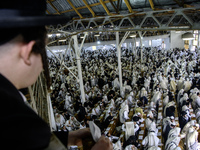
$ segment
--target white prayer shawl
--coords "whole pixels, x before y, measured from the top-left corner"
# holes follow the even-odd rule
[[[93,76],[91,79],[91,86],[94,87],[95,85],[95,78]]]
[[[192,85],[193,84],[189,81],[185,81],[184,84],[183,88],[184,86],[184,91],[187,92],[189,91]]]
[[[99,104],[97,107],[92,109],[92,111],[91,115],[95,115],[98,116],[100,112],[99,111],[100,109]]]
[[[120,88],[120,84],[118,78],[116,78],[113,83],[113,87],[119,89]]]
[[[195,94],[194,93],[191,97],[191,98],[193,101],[192,102],[192,106],[195,111],[200,105],[200,97]]]
[[[133,103],[133,98],[130,94],[127,99],[128,99],[129,106],[133,105],[134,101]]]
[[[178,93],[177,99],[177,103],[181,102],[180,101],[180,96],[183,95],[184,91],[184,89],[181,89]]]
[[[183,150],[178,146],[174,149],[172,150]]]
[[[184,82],[183,78],[180,78],[180,80],[178,80],[177,84],[177,88],[180,92],[181,89],[183,89]]]
[[[156,136],[158,132],[158,129],[156,127],[156,123],[153,121],[150,125],[148,129],[148,133],[155,131],[154,132]]]
[[[89,121],[89,127],[94,141],[97,142],[101,136],[101,131],[99,127],[92,121]]]
[[[171,129],[168,135],[168,139],[173,137],[177,137],[180,133],[181,129],[182,128],[176,127],[172,129]]]
[[[185,139],[186,145],[186,150],[197,150],[198,146],[199,148],[198,143],[198,139],[197,141],[198,137],[198,132],[192,127],[190,127],[188,131]]]
[[[127,103],[124,107],[121,107],[119,114],[121,124],[122,123],[123,123],[127,120],[125,119],[129,119],[127,116],[127,115],[129,111]],[[123,103],[122,102],[122,104],[123,104]]]
[[[163,80],[161,80],[160,85],[162,89],[168,89],[166,82]]]
[[[149,79],[145,79],[144,86],[146,89],[147,91],[149,88],[150,84],[150,80]]]
[[[67,109],[70,107],[70,102],[67,100],[65,100],[65,103],[64,108]]]
[[[122,148],[120,138],[116,143],[113,148],[113,150],[122,150]]]
[[[152,120],[148,118],[146,119],[145,120],[145,126],[148,131],[152,122]]]
[[[166,109],[171,106],[175,106],[175,102],[173,101],[170,102],[165,106],[164,111],[164,119],[166,116]]]
[[[181,137],[185,138],[183,137],[185,137],[187,132],[188,132],[189,128],[194,125],[196,121],[194,120],[189,121],[186,125],[185,125],[181,131]]]
[[[163,100],[163,107],[165,107],[169,101],[169,96],[166,96]]]
[[[151,102],[154,102],[156,104],[158,100],[162,99],[161,98],[161,94],[160,91],[156,91],[155,94],[154,93],[152,100],[151,98]]]
[[[62,83],[60,88],[63,89],[67,88],[65,87],[65,83]]]
[[[131,86],[129,85],[125,85],[124,87],[124,91],[129,92],[132,90]]]
[[[154,132],[150,132],[144,139],[142,142],[142,145],[147,149],[153,146],[158,146],[159,140],[159,139],[155,134]]]
[[[165,150],[172,150],[176,148],[179,144],[180,140],[181,140],[180,137],[176,136],[177,137],[168,138],[168,140],[166,142],[165,146]]]
[[[200,108],[197,108],[195,111],[196,119],[199,119],[200,115]]]
[[[163,134],[165,132],[167,125],[171,124],[170,118],[168,117],[167,117],[163,119]]]
[[[176,84],[175,79],[171,79],[170,84],[170,90],[173,90],[175,93],[176,89]]]
[[[161,148],[156,146],[151,146],[153,147],[148,148],[148,150],[161,150]]]
[[[134,128],[134,122],[125,122],[126,127],[125,136],[125,140],[128,140],[129,137],[133,135],[135,135]]]

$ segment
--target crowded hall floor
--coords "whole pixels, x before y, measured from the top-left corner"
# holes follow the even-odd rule
[[[63,66],[60,71],[60,63],[53,55],[49,60],[50,75],[53,83],[52,88],[51,98],[56,125],[56,130],[60,132],[71,131],[83,128],[89,127],[89,121],[93,121],[100,129],[101,133],[108,137],[112,141],[114,150],[196,150],[200,149],[199,141],[200,106],[200,50],[191,51],[177,48],[172,50],[162,50],[157,47],[151,48],[145,47],[143,53],[143,58],[141,64],[140,51],[138,47],[136,53],[122,47],[121,67],[122,65],[122,79],[123,87],[120,93],[120,88],[117,57],[115,48],[106,50],[88,51],[83,51],[81,58],[82,72],[85,94],[85,101],[82,100],[79,85],[76,79]],[[64,61],[66,66],[70,67],[77,64],[67,56]],[[75,146],[72,148],[85,149],[84,144]],[[77,72],[76,67],[74,67],[74,71]]]

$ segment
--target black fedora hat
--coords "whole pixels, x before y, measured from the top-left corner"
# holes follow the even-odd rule
[[[7,1],[2,0],[0,3],[0,28],[9,28],[28,27],[40,26],[49,25],[66,23],[67,21],[66,17],[65,16],[57,15],[48,15],[44,12],[46,12],[46,0],[5,0]]]

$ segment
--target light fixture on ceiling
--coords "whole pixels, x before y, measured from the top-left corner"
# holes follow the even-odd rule
[[[99,33],[95,33],[94,36],[99,37],[101,35]]]
[[[182,39],[185,40],[193,40],[194,38],[193,34],[191,32],[187,32],[183,34],[182,35]]]
[[[63,40],[59,40],[59,42],[65,42],[67,40],[65,39],[61,39]]]
[[[129,37],[136,37],[136,34],[130,34]]]
[[[46,35],[49,37],[47,38],[50,38],[54,35],[51,34]]]
[[[61,33],[56,33],[56,36],[61,36]]]

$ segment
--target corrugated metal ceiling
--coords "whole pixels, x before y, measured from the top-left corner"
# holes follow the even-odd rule
[[[74,18],[80,18],[80,16],[74,11],[72,7],[68,2],[68,0],[48,0],[47,8],[47,12],[51,14],[62,14],[66,15],[69,19],[70,20]],[[151,10],[151,6],[149,2],[149,0],[128,0],[129,3],[132,9],[135,10],[146,11]],[[176,0],[153,0],[153,5],[154,3],[155,8],[162,9],[176,8],[180,7],[181,1],[179,4],[174,1]],[[83,1],[84,0],[70,0],[70,1],[81,15],[84,17],[92,17],[92,14],[86,6]],[[91,8],[94,12],[96,16],[103,15],[107,15],[107,12],[106,12],[104,7],[101,5],[100,0],[86,0],[87,4],[93,6],[90,6]],[[127,6],[124,0],[116,0],[112,0],[115,7],[117,8],[118,1],[119,1],[119,13],[129,13],[128,7]],[[110,13],[116,13],[116,12],[109,0],[103,0]],[[184,4],[195,5],[199,5],[200,7],[200,3],[199,0],[184,0]]]

